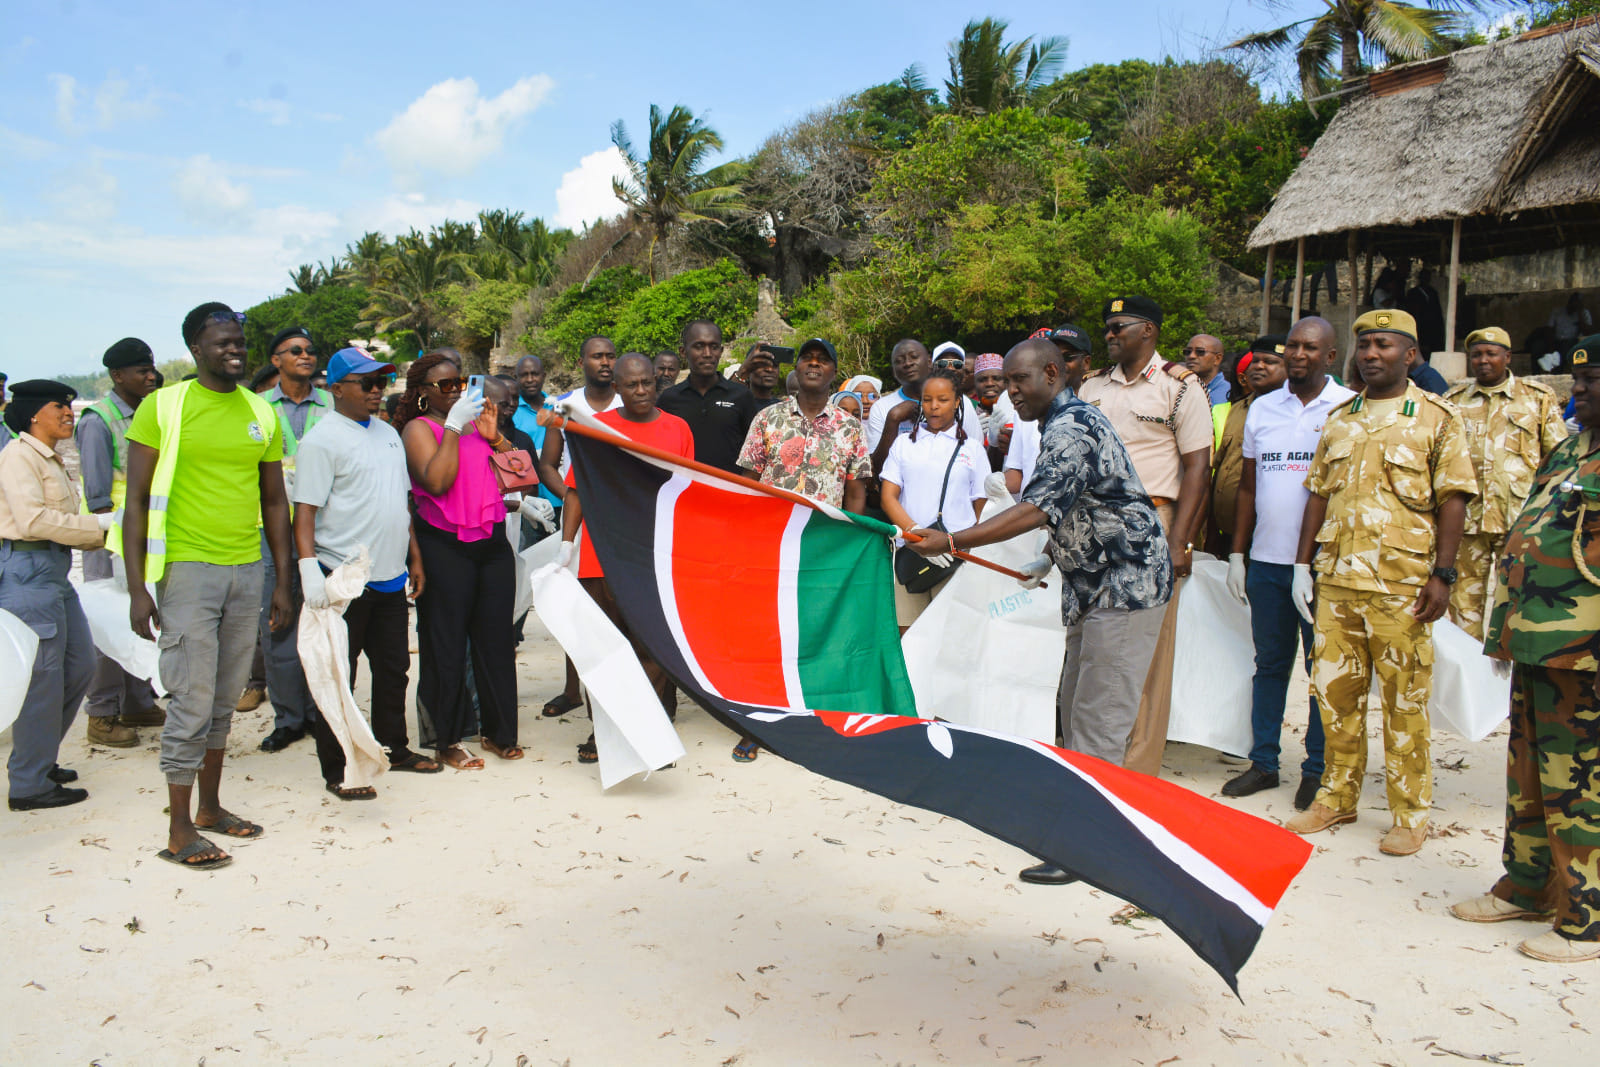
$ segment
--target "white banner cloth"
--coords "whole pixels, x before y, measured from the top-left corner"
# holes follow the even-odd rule
[[[572,660],[590,697],[602,788],[607,789],[633,775],[657,770],[684,756],[685,750],[629,643],[584,590],[571,570],[551,563],[532,573],[531,582],[534,611]]]
[[[367,788],[390,767],[387,756],[372,734],[369,723],[354,700],[349,669],[348,632],[342,616],[349,603],[361,595],[370,572],[370,560],[364,545],[355,558],[334,569],[324,580],[330,603],[328,609],[302,605],[297,633],[297,646],[308,687],[320,713],[343,749],[345,760],[343,789]]]

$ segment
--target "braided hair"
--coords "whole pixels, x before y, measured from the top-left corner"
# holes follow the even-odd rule
[[[956,398],[954,422],[958,450],[967,439],[961,405],[964,400],[961,388],[962,373],[953,369],[935,368],[924,382],[924,387],[933,380],[944,380],[950,383]],[[926,421],[920,416],[911,431],[911,440],[915,441],[920,428]]]
[[[448,356],[437,350],[424,354],[410,364],[406,371],[406,388],[393,415],[393,425],[397,432],[402,431],[411,420],[423,414],[422,393],[428,374],[433,368],[450,361]]]

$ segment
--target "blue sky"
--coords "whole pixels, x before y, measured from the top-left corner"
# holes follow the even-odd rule
[[[13,378],[94,370],[105,347],[122,335],[142,336],[164,360],[183,355],[177,329],[185,310],[214,298],[243,308],[283,290],[295,264],[330,258],[367,228],[391,233],[500,205],[573,226],[602,212],[609,196],[608,125],[621,117],[636,134],[645,129],[648,104],[684,104],[708,117],[734,155],[750,152],[771,132],[831,99],[896,76],[914,61],[935,81],[943,74],[945,45],[969,18],[990,14],[1009,19],[1013,36],[1063,34],[1070,39],[1068,67],[1167,54],[1196,55],[1209,45],[1284,15],[1240,0],[1124,0],[1114,4],[1014,2],[989,10],[943,0],[755,5],[716,0],[689,5],[565,3],[201,3],[7,0],[0,45],[0,287],[11,339],[0,365]],[[1289,10],[1315,11],[1319,0],[1302,0]]]

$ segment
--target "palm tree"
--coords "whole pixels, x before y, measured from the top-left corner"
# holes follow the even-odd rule
[[[1499,0],[1425,0],[1425,6],[1382,0],[1322,0],[1328,9],[1319,15],[1246,36],[1224,47],[1272,55],[1293,50],[1301,81],[1301,91],[1315,115],[1313,99],[1323,93],[1326,85],[1334,78],[1336,56],[1338,78],[1350,86],[1366,70],[1399,61],[1411,61],[1446,53],[1461,46],[1458,38],[1470,28],[1466,15],[1483,11],[1486,6],[1498,6]]]
[[[302,264],[289,274],[293,287],[290,291],[296,291],[308,294],[314,292],[330,281],[330,271],[321,264]]]
[[[370,289],[376,286],[382,274],[384,261],[391,251],[388,241],[382,233],[369,231],[365,233],[353,243],[347,244],[342,263],[335,273],[336,278],[346,281],[354,281]]]
[[[614,194],[627,206],[631,232],[648,233],[650,278],[654,282],[653,257],[656,245],[667,238],[679,225],[697,222],[721,222],[719,217],[734,209],[739,199],[738,182],[746,168],[737,161],[702,171],[707,158],[724,147],[720,135],[680,104],[664,116],[657,105],[650,105],[648,152],[642,158],[635,149],[621,119],[611,127],[611,140],[623,157],[627,179],[613,179]]]
[[[496,209],[479,212],[478,227],[481,236],[473,270],[479,277],[515,281],[531,287],[549,284],[555,275],[556,262],[572,233],[566,230],[551,231],[540,217],[525,222],[522,213]]]
[[[1035,93],[1055,79],[1065,61],[1068,43],[1064,35],[1036,39],[1031,36],[1010,44],[1003,39],[1009,24],[1003,19],[985,18],[968,22],[960,37],[948,43],[948,56],[950,75],[945,84],[948,108],[959,114],[979,114],[1028,105]]]
[[[408,235],[398,238],[385,258],[377,281],[369,288],[370,304],[362,310],[363,324],[379,333],[406,330],[416,333],[423,348],[432,343],[434,311],[431,301],[434,292],[449,283],[467,279],[469,253],[450,249],[413,229]]]

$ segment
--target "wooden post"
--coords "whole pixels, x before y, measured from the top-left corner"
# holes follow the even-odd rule
[[[1349,277],[1348,302],[1352,312],[1351,317],[1353,322],[1355,309],[1360,302],[1357,289],[1359,276],[1358,269],[1359,264],[1358,237],[1357,231],[1353,230],[1347,234],[1347,258],[1349,266]]]
[[[1300,318],[1304,280],[1305,244],[1305,239],[1303,235],[1297,240],[1296,269],[1290,320],[1290,326]]]
[[[1259,334],[1264,336],[1268,333],[1270,322],[1270,313],[1276,245],[1270,245],[1267,250],[1265,272],[1263,278],[1263,290]]]
[[[1460,244],[1462,228],[1462,219],[1456,218],[1453,223],[1453,227],[1450,247],[1448,292],[1446,304],[1445,325],[1446,336],[1445,341],[1446,351],[1456,351],[1457,292],[1459,277]]]

